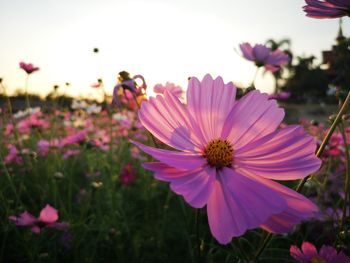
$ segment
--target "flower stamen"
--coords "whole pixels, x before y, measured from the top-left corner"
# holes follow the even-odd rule
[[[206,158],[209,165],[218,169],[225,167],[229,167],[232,165],[233,153],[233,148],[230,142],[226,140],[216,139],[209,142],[204,151],[204,152],[203,156]]]

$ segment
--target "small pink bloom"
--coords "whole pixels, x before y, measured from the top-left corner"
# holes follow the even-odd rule
[[[151,97],[148,102],[143,102],[139,114],[139,118],[144,127],[150,131],[154,136],[174,150],[153,148],[137,142],[132,142],[159,162],[144,163],[145,168],[154,172],[155,178],[170,183],[170,187],[177,195],[182,195],[188,204],[196,208],[207,206],[208,220],[212,235],[222,244],[228,244],[233,237],[243,235],[246,231],[260,226],[269,232],[282,233],[290,231],[294,225],[313,216],[319,210],[314,204],[302,195],[272,180],[294,180],[303,178],[319,169],[321,162],[315,155],[316,144],[313,138],[305,133],[301,126],[291,125],[278,129],[284,117],[284,110],[278,107],[277,102],[268,98],[268,94],[264,94],[254,90],[236,101],[236,89],[232,83],[224,84],[222,77],[213,79],[208,73],[201,82],[195,76],[190,79],[187,91],[187,105],[182,104],[171,92],[165,91],[164,96]]]
[[[69,224],[65,222],[57,222],[58,218],[58,211],[54,208],[51,206],[47,204],[41,211],[39,217],[40,218],[36,218],[32,215],[26,211],[21,214],[18,216],[10,216],[9,219],[19,226],[26,226],[31,227],[32,232],[38,234],[40,233],[42,229],[46,227],[49,228],[55,228],[59,230],[65,231],[69,228]]]
[[[82,142],[86,140],[87,136],[87,132],[85,131],[79,131],[79,132],[69,135],[62,139],[61,139],[60,143],[60,147],[63,147],[67,145],[70,145]]]
[[[337,253],[336,249],[330,246],[323,245],[318,253],[316,247],[312,244],[308,242],[302,242],[301,250],[294,245],[290,247],[290,253],[292,257],[296,260],[301,263],[350,263],[350,258],[343,253],[344,252]]]
[[[34,67],[33,64],[29,63],[28,64],[23,62],[20,62],[19,67],[20,65],[20,68],[24,70],[27,74],[30,74],[34,72],[39,70],[39,67]]]
[[[321,19],[328,18],[337,18],[345,16],[350,16],[350,0],[305,0],[306,4],[302,9],[306,12],[306,16],[313,18]]]
[[[267,46],[260,44],[256,44],[253,48],[250,43],[243,43],[239,45],[242,52],[244,58],[250,61],[253,61],[257,67],[264,66],[267,71],[275,72],[279,70],[281,66],[286,64],[290,61],[290,57],[285,53],[278,49],[272,52]]]
[[[15,145],[11,144],[8,144],[7,147],[9,152],[8,153],[5,157],[4,159],[5,163],[11,163],[22,164],[23,162],[23,160],[21,156],[19,151],[18,150]]]

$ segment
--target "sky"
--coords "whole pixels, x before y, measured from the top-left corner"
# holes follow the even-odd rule
[[[338,19],[322,20],[307,18],[302,10],[304,0],[249,0],[243,1],[233,0],[92,0],[4,0],[0,2],[0,76],[8,92],[12,93],[24,87],[25,79],[25,72],[19,69],[19,62],[33,63],[41,69],[30,76],[28,90],[33,93],[44,95],[52,91],[54,84],[59,86],[59,92],[80,97],[97,97],[101,95],[100,91],[89,87],[99,78],[103,79],[107,92],[111,92],[117,80],[117,73],[125,69],[133,75],[142,74],[145,78],[150,91],[156,83],[172,82],[186,89],[188,76],[195,76],[201,79],[206,73],[210,73],[213,77],[222,76],[225,82],[232,81],[241,86],[249,86],[255,74],[255,66],[240,56],[239,44],[243,42],[263,43],[268,39],[280,40],[288,37],[292,42],[291,49],[296,56],[305,56],[314,55],[320,60],[322,50],[329,50],[334,43],[338,28]],[[272,75],[260,71],[256,83],[257,88],[266,92],[272,92],[274,85]],[[350,19],[345,18],[343,24],[344,35],[350,36]],[[99,48],[99,53],[92,52],[94,47]],[[71,84],[69,88],[64,88],[66,81]]]

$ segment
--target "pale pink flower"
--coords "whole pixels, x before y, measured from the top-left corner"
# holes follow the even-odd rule
[[[220,76],[214,80],[207,74],[201,82],[195,77],[190,79],[187,94],[187,106],[183,105],[176,96],[167,91],[162,95],[142,103],[139,115],[141,123],[158,139],[175,150],[168,150],[153,148],[134,141],[138,147],[161,162],[144,163],[144,167],[155,172],[155,178],[169,183],[172,190],[183,197],[192,207],[199,208],[207,206],[208,221],[213,236],[222,244],[228,244],[233,237],[242,235],[249,229],[261,227],[271,232],[280,233],[290,231],[295,224],[313,216],[318,209],[314,204],[302,195],[272,180],[294,180],[303,178],[319,169],[321,162],[315,155],[316,145],[313,138],[305,133],[301,126],[295,125],[279,129],[278,128],[284,116],[284,110],[279,108],[275,100],[270,100],[267,94],[263,94],[258,91],[252,91],[236,102],[236,89],[232,83],[225,84]]]
[[[58,211],[54,208],[51,206],[47,204],[41,211],[39,217],[37,218],[32,215],[26,211],[21,214],[18,216],[10,216],[9,218],[10,220],[15,222],[16,225],[21,226],[26,226],[31,227],[32,232],[38,234],[40,233],[43,228],[55,228],[59,230],[65,231],[68,229],[69,225],[68,223],[62,222],[57,222],[58,218]]]

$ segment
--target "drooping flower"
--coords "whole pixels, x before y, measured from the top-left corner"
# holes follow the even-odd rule
[[[260,44],[256,44],[253,48],[250,43],[243,43],[239,45],[242,52],[244,58],[250,61],[253,61],[258,68],[264,66],[267,71],[275,72],[279,70],[281,66],[285,65],[290,61],[290,57],[285,53],[279,49],[272,51],[267,46]]]
[[[131,78],[129,73],[125,71],[119,72],[118,83],[114,88],[113,93],[113,103],[116,105],[120,106],[119,94],[119,90],[122,89],[123,91],[124,97],[131,96],[131,98],[134,96],[144,95],[147,87],[144,77],[141,75],[135,75]],[[143,82],[140,86],[137,85],[136,80],[139,79]],[[127,94],[129,93],[130,95]]]
[[[24,70],[27,74],[31,74],[32,73],[39,70],[39,67],[34,67],[33,64],[29,63],[21,62],[19,64],[20,68]]]
[[[302,9],[306,12],[306,16],[313,18],[321,19],[330,18],[337,18],[345,16],[350,16],[350,0],[305,0],[306,4]]]
[[[140,122],[158,139],[175,150],[166,150],[149,147],[137,142],[133,143],[160,162],[145,163],[143,167],[155,172],[155,178],[169,183],[172,190],[183,197],[192,207],[201,208],[207,205],[208,222],[213,235],[221,244],[228,244],[233,237],[242,235],[248,230],[259,226],[271,232],[280,233],[287,232],[297,223],[312,216],[318,209],[313,203],[300,194],[270,179],[281,180],[289,180],[300,179],[317,170],[321,162],[315,155],[316,144],[311,136],[306,135],[301,126],[293,125],[277,130],[284,116],[284,111],[279,108],[275,100],[269,100],[268,95],[255,91],[250,92],[238,101],[235,101],[236,89],[232,83],[225,84],[220,76],[214,80],[207,74],[201,82],[195,77],[191,78],[187,92],[187,108],[171,93],[166,90],[164,96],[157,96],[142,104],[139,113]]]
[[[165,90],[169,90],[168,91],[173,93],[176,97],[181,98],[183,93],[183,89],[179,86],[177,86],[173,83],[167,82],[166,83],[165,85],[160,84],[156,84],[153,89],[153,90],[155,93],[164,94]]]
[[[318,253],[316,247],[312,244],[308,242],[302,242],[301,250],[296,246],[290,246],[290,252],[291,256],[296,260],[301,263],[350,263],[350,258],[343,253],[344,252],[337,253],[336,249],[330,246],[323,245]]]
[[[58,218],[58,211],[54,208],[51,206],[47,204],[40,212],[40,214],[38,218],[35,217],[31,214],[26,211],[21,214],[18,216],[10,216],[9,219],[19,226],[26,226],[31,227],[32,232],[38,234],[40,233],[43,228],[53,228],[64,231],[68,230],[69,224],[65,222],[57,222]]]

